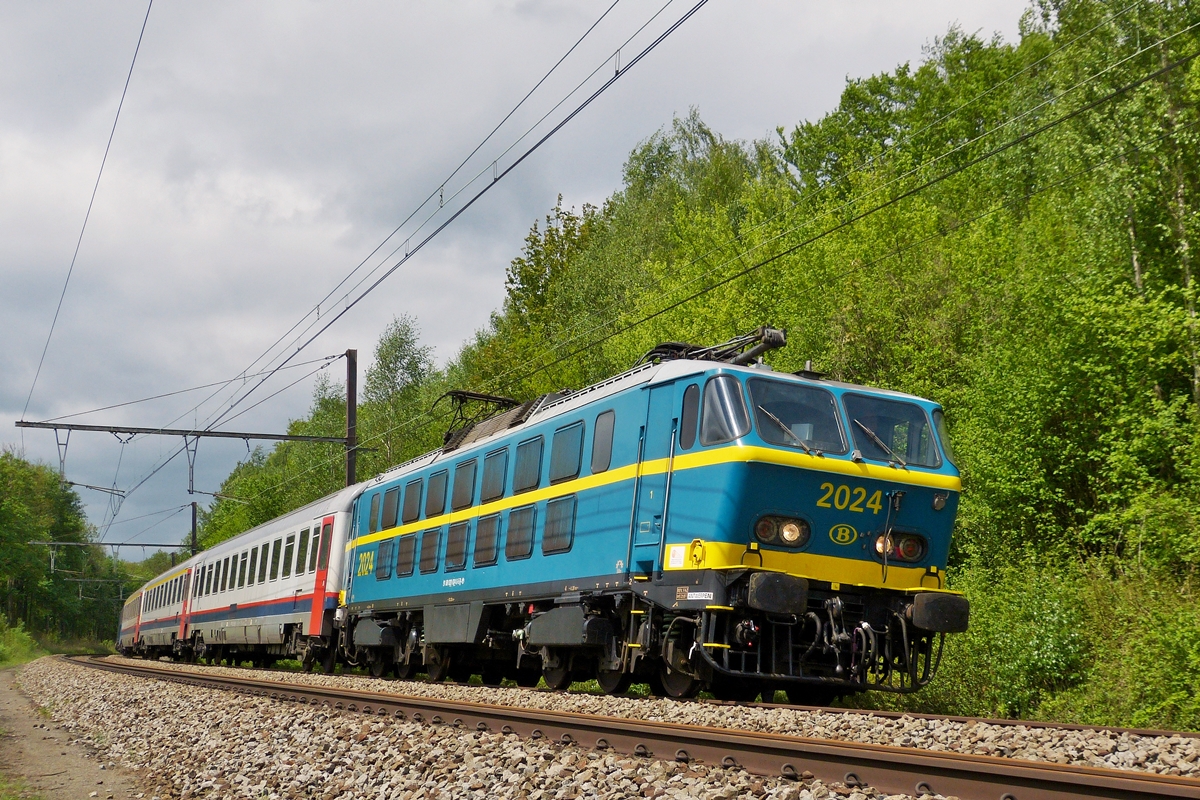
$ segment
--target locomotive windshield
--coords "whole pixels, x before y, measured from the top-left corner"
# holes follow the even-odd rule
[[[934,441],[934,435],[928,418],[924,410],[912,403],[857,394],[845,394],[842,400],[850,422],[855,444],[865,458],[875,460],[930,467],[940,466],[940,459]]]
[[[834,397],[829,391],[799,384],[755,378],[748,381],[759,434],[768,443],[811,451],[846,453],[846,445],[839,425]]]

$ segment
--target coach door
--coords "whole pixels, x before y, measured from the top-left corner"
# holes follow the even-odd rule
[[[670,469],[674,454],[673,442],[676,423],[674,411],[675,385],[668,384],[650,388],[647,417],[642,433],[630,552],[630,570],[636,575],[647,575],[661,568],[661,555],[666,520],[669,509]]]
[[[188,616],[190,607],[191,591],[191,585],[194,569],[189,569],[185,574],[183,585],[182,608],[180,616],[180,625],[177,637],[178,641],[184,641],[187,637]]]
[[[323,629],[326,589],[331,546],[333,537],[334,517],[330,515],[322,520],[320,530],[320,538],[317,559],[317,567],[312,601],[310,622],[307,631],[309,635],[316,636],[323,635]]]

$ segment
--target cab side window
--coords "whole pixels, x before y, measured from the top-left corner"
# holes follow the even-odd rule
[[[693,384],[686,388],[683,399],[679,433],[679,445],[681,450],[689,450],[695,444],[699,414],[699,385]]]
[[[608,470],[611,464],[611,460],[615,419],[615,411],[609,410],[599,414],[595,420],[593,438],[593,445],[591,459],[591,473],[597,474]]]

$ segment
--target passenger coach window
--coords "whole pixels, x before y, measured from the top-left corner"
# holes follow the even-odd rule
[[[543,445],[543,437],[539,436],[521,443],[517,446],[513,482],[513,488],[514,494],[536,489],[540,483],[541,460]]]
[[[732,376],[724,375],[710,379],[705,388],[703,410],[701,419],[700,434],[701,443],[705,445],[719,444],[730,441],[746,434],[749,430],[750,425],[739,381]]]
[[[550,480],[551,484],[557,483],[578,477],[581,465],[584,427],[582,421],[557,430],[553,436],[550,466]]]
[[[385,541],[380,542],[377,549],[375,576],[377,580],[384,580],[391,577],[391,558],[393,547],[393,540],[390,539]]]
[[[245,583],[248,559],[248,552],[244,551],[241,555],[239,561],[238,580],[237,585],[239,589],[244,587]]]
[[[611,461],[615,415],[615,411],[609,410],[598,415],[595,421],[591,462],[591,472],[596,475],[609,469]]]
[[[400,487],[392,487],[386,491],[384,495],[382,517],[380,528],[382,530],[387,530],[396,526],[398,515],[399,495]]]
[[[528,558],[531,554],[534,526],[536,518],[536,507],[531,505],[516,509],[510,512],[508,522],[508,535],[505,548],[506,560],[516,560]]]
[[[314,528],[310,554],[309,553],[308,572],[312,573],[315,571],[321,537],[319,528]]]
[[[497,559],[497,547],[499,531],[500,515],[496,514],[478,519],[473,564],[475,568],[496,564]]]
[[[220,591],[222,592],[226,591],[228,581],[230,573],[230,560],[227,556],[222,562],[221,570]]]
[[[199,596],[202,588],[202,580],[193,580],[192,587],[192,597],[193,599]],[[194,575],[198,575],[202,578],[202,574],[203,566],[195,570]]]
[[[425,515],[427,519],[441,515],[445,508],[445,499],[448,475],[448,471],[444,470],[432,475],[429,479],[429,483],[425,506]]]
[[[295,570],[295,575],[303,575],[305,572],[305,567],[307,560],[307,554],[310,532],[308,528],[301,531],[298,546]]]
[[[369,533],[376,533],[379,529],[380,496],[378,492],[372,495],[370,503],[368,526]]]
[[[248,585],[254,585],[255,581],[258,563],[258,558],[259,552],[257,547],[251,548],[248,569]]]
[[[214,572],[214,564],[210,563],[206,568],[205,584],[204,595],[206,596],[212,592]]]
[[[261,555],[259,567],[258,580],[260,584],[266,581],[267,579],[269,548],[270,547],[269,543],[264,543],[261,547]]]
[[[282,542],[282,538],[275,540],[272,545],[272,550],[271,557],[269,578],[273,581],[278,578]]]
[[[288,578],[291,574],[293,561],[295,542],[295,534],[287,536],[283,554],[282,571],[282,578]]]
[[[328,568],[329,556],[331,546],[332,528],[332,524],[327,523],[322,526],[320,557],[319,555],[318,570],[325,570]]]
[[[417,479],[406,484],[403,505],[402,518],[402,522],[409,523],[417,520],[420,515],[420,507],[422,484],[422,479]]]
[[[465,567],[469,526],[467,522],[462,522],[450,526],[448,531],[447,546],[445,561],[445,572],[461,570]]]
[[[687,387],[684,393],[680,423],[679,444],[681,450],[688,450],[694,445],[696,437],[699,412],[699,385],[692,384]]]
[[[453,510],[457,510],[469,507],[473,504],[477,461],[473,459],[456,465],[451,500],[451,506]]]
[[[481,502],[486,503],[497,499],[503,496],[508,450],[504,449],[489,454],[484,458],[483,474],[481,490]]]
[[[567,496],[547,502],[546,515],[542,546],[543,555],[566,552],[570,550],[573,540],[576,500],[575,495]]]
[[[441,528],[433,528],[423,532],[421,536],[420,569],[421,574],[437,571]]]
[[[400,538],[397,544],[396,569],[396,577],[402,577],[410,576],[413,574],[417,536],[415,535],[408,535]]]

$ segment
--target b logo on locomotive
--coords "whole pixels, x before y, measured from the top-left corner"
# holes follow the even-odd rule
[[[849,545],[856,541],[859,535],[856,529],[851,525],[840,523],[832,527],[829,532],[829,536],[834,543],[841,545]]]

